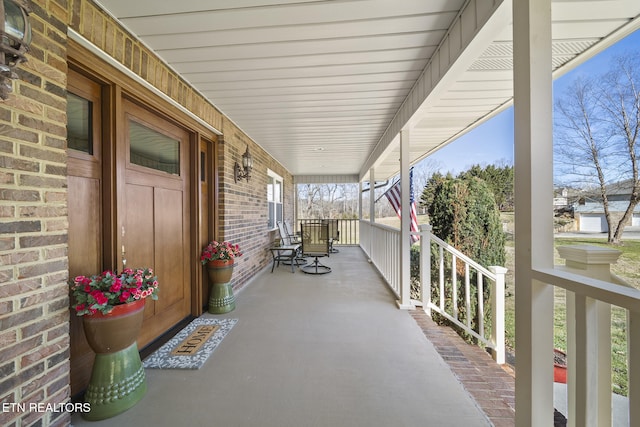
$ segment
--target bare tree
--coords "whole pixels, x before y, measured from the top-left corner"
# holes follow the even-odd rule
[[[564,184],[584,189],[594,189],[596,198],[602,202],[608,227],[608,242],[620,243],[625,225],[628,224],[639,201],[640,183],[638,179],[637,143],[640,130],[640,68],[639,51],[616,58],[610,71],[598,78],[576,80],[556,103],[556,120],[554,134],[555,163],[563,177]],[[629,189],[626,209],[621,217],[613,217],[611,210],[611,203],[615,190],[623,184]]]
[[[299,206],[302,219],[303,218],[314,218],[318,213],[318,206],[322,196],[320,186],[311,184],[302,184],[298,186],[298,198],[300,202]]]
[[[323,218],[334,218],[338,215],[339,207],[335,204],[344,198],[344,193],[342,190],[343,185],[333,184],[325,184],[324,187],[326,195],[325,202],[323,208]]]
[[[359,200],[358,197],[358,184],[300,184],[298,187],[299,213],[299,218],[352,218],[357,217]]]

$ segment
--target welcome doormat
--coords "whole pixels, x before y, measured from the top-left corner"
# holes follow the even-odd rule
[[[166,343],[143,361],[143,366],[147,368],[170,369],[200,369],[233,326],[237,323],[238,319],[223,319],[199,318],[194,320]]]

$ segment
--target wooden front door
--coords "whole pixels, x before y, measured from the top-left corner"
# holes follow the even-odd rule
[[[147,300],[144,323],[138,343],[141,348],[191,313],[191,273],[189,265],[190,229],[189,204],[189,152],[190,136],[187,131],[146,109],[128,100],[123,100],[122,121],[118,143],[118,176],[124,178],[118,187],[117,204],[117,215],[126,265],[133,268],[150,266],[155,270],[160,286],[158,301]]]

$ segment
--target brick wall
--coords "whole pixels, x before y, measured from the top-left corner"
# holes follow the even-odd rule
[[[268,168],[284,178],[284,196],[283,214],[286,219],[293,220],[293,179],[289,172],[285,169],[243,133],[225,119],[224,142],[219,145],[218,157],[221,161],[219,176],[220,193],[219,206],[223,213],[220,224],[220,239],[228,240],[240,244],[244,254],[237,262],[233,278],[234,288],[242,287],[246,282],[272,260],[268,248],[280,232],[268,229],[267,172]],[[234,165],[236,161],[241,164],[243,155],[248,146],[253,160],[253,168],[250,180],[234,181]]]
[[[66,160],[66,53],[67,15],[66,2],[32,1],[33,40],[27,63],[21,65],[17,71],[21,79],[14,82],[14,92],[8,100],[0,103],[0,244],[0,394],[0,425],[63,425],[68,423],[69,415],[64,411],[39,412],[27,409],[30,403],[61,404],[69,399],[69,361],[67,261]],[[10,407],[12,403],[26,405],[25,409]]]
[[[20,80],[14,83],[15,94],[0,105],[0,425],[32,425],[55,426],[69,424],[69,414],[64,411],[29,411],[29,403],[60,404],[69,400],[69,320],[67,243],[68,227],[66,204],[66,111],[67,25],[163,92],[224,133],[224,143],[219,145],[220,187],[220,239],[233,240],[241,245],[245,254],[234,275],[235,286],[240,287],[269,263],[269,255],[266,248],[277,234],[267,229],[267,167],[284,178],[285,203],[284,214],[286,219],[293,219],[292,177],[288,172],[150,52],[89,0],[31,0],[33,39],[27,62],[19,67]],[[233,183],[233,165],[236,160],[240,161],[247,144],[254,159],[254,172],[250,182]],[[26,405],[26,412],[11,404]]]

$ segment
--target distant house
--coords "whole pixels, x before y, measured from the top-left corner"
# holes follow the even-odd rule
[[[555,189],[554,194],[553,204],[554,210],[558,210],[567,208],[569,204],[568,203],[568,189],[564,188],[560,189]]]
[[[590,232],[608,232],[608,225],[604,213],[604,209],[601,197],[591,194],[580,197],[574,206],[575,216],[578,230]],[[632,186],[632,179],[610,185],[607,190],[608,194],[610,212],[613,218],[616,222],[621,218],[628,205]],[[635,208],[631,221],[626,226],[640,227],[640,205]]]

